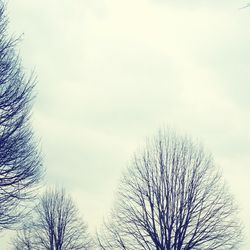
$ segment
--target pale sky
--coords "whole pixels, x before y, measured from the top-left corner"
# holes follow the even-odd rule
[[[114,194],[123,170],[127,165],[136,149],[144,145],[146,137],[151,137],[163,126],[169,126],[179,132],[188,134],[192,137],[201,141],[213,155],[216,163],[222,168],[224,176],[241,209],[240,216],[244,224],[246,236],[244,250],[250,249],[250,202],[248,193],[250,189],[250,69],[250,8],[239,10],[247,1],[241,0],[174,0],[18,0],[10,0],[8,4],[8,13],[10,21],[10,34],[24,35],[18,49],[27,72],[35,71],[38,79],[36,90],[37,96],[33,110],[33,123],[36,136],[40,138],[46,171],[45,182],[49,185],[63,185],[74,198],[83,217],[93,232],[112,206]]]

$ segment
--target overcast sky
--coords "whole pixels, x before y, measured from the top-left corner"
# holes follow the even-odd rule
[[[144,144],[145,138],[154,135],[161,126],[169,126],[181,133],[186,133],[202,142],[213,155],[216,163],[223,169],[223,173],[241,209],[240,216],[245,225],[246,245],[241,249],[250,249],[249,235],[250,231],[250,202],[249,198],[250,178],[250,34],[249,30],[250,18],[250,9],[239,9],[248,1],[230,0],[181,0],[28,0],[8,0],[8,13],[10,20],[10,34],[23,35],[19,49],[26,72],[35,71],[38,79],[36,89],[37,95],[32,118],[36,135],[40,139],[44,158],[44,165],[47,171],[45,182],[49,185],[63,185],[74,198],[80,211],[92,230],[96,228],[110,209],[119,178],[136,149]]]

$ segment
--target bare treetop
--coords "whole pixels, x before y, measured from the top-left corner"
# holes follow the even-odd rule
[[[118,193],[118,199],[109,221],[105,223],[103,232],[99,236],[100,249],[137,249],[182,250],[195,249],[199,250],[230,249],[237,249],[241,239],[241,227],[237,217],[237,209],[231,196],[225,186],[221,176],[215,166],[211,157],[205,153],[202,147],[194,143],[188,138],[181,137],[169,132],[161,132],[153,141],[149,142],[145,150],[139,154],[135,155],[133,161],[124,175]]]
[[[39,203],[32,214],[31,219],[24,222],[23,229],[19,231],[13,243],[15,250],[49,250],[53,249],[60,250],[87,250],[92,248],[93,243],[87,231],[87,226],[81,219],[78,214],[78,211],[70,196],[66,195],[63,190],[51,189],[45,192],[41,198]]]

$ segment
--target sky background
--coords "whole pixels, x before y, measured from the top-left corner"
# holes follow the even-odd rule
[[[250,202],[249,198],[250,182],[250,97],[250,34],[249,30],[250,18],[250,8],[239,10],[247,2],[236,0],[184,0],[65,0],[10,0],[8,4],[8,14],[10,22],[10,34],[18,35],[23,34],[18,51],[23,60],[23,66],[27,73],[35,71],[38,80],[36,88],[37,95],[33,111],[32,120],[36,136],[41,141],[46,177],[44,181],[47,185],[63,185],[74,198],[82,216],[88,222],[91,232],[95,230],[107,214],[112,205],[116,188],[123,170],[128,164],[134,152],[144,144],[146,138],[155,135],[160,127],[167,126],[201,141],[213,155],[216,163],[221,167],[225,178],[241,209],[240,215],[245,227],[245,245],[242,249],[250,249]]]

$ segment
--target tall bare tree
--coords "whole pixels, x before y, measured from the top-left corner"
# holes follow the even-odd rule
[[[160,132],[158,137],[148,143],[145,150],[134,156],[133,161],[123,176],[115,205],[109,220],[105,222],[103,229],[98,237],[100,249],[149,250],[155,249],[160,250],[216,250],[237,249],[241,240],[241,226],[237,217],[237,208],[212,160],[211,156],[206,154],[200,145],[195,144],[188,138],[181,137],[169,132]]]
[[[29,198],[33,187],[39,181],[41,170],[41,163],[39,154],[37,150],[37,145],[33,138],[33,134],[29,123],[30,111],[34,81],[26,78],[23,72],[19,58],[15,52],[16,40],[8,36],[7,31],[7,27],[8,21],[5,14],[5,2],[0,0],[0,230],[4,228],[8,228],[19,220],[20,214],[20,202],[25,199]]]
[[[31,249],[38,250],[82,250],[91,249],[93,243],[87,231],[87,226],[79,217],[78,212],[71,198],[65,194],[64,190],[52,189],[45,192],[34,212],[33,217],[30,221],[26,222],[24,228],[18,232],[17,236],[14,240],[14,250],[27,250]]]

